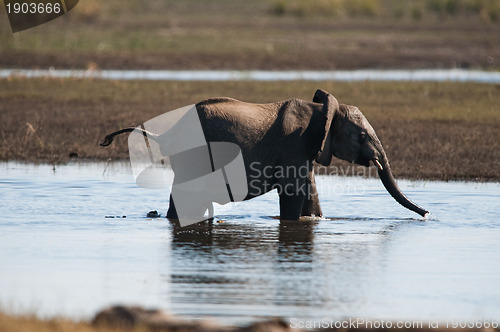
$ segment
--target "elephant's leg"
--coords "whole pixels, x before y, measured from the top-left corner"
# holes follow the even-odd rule
[[[302,209],[301,216],[313,216],[313,215],[318,217],[323,216],[319,201],[319,198],[315,181],[314,172],[313,170],[308,173],[307,182],[308,189],[307,196],[305,199]]]
[[[292,194],[283,192],[279,194],[280,200],[280,220],[297,220],[300,218],[302,209],[306,196],[304,193],[294,193]]]
[[[175,206],[172,196],[171,194],[170,197],[169,208],[167,214],[167,218],[172,219],[178,219],[178,215]]]

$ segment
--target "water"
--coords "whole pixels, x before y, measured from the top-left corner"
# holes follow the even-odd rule
[[[323,212],[332,219],[297,223],[285,223],[270,217],[279,213],[277,197],[274,193],[228,208],[219,209],[218,220],[209,230],[175,233],[168,219],[145,219],[145,212],[156,209],[165,214],[169,192],[137,188],[126,164],[93,164],[58,166],[3,163],[0,167],[0,307],[11,312],[34,312],[41,316],[63,315],[78,318],[89,318],[99,309],[112,304],[133,304],[164,309],[188,317],[214,317],[225,323],[241,323],[272,316],[303,322],[358,317],[385,319],[498,319],[500,315],[500,203],[500,183],[485,183],[398,181],[404,192],[416,202],[433,213],[427,222],[400,206],[387,194],[378,180],[349,177],[317,177]]]
[[[159,80],[182,81],[290,81],[298,80],[315,81],[364,81],[368,80],[385,81],[440,81],[463,82],[474,82],[496,84],[500,83],[500,72],[483,71],[479,70],[453,69],[394,70],[349,70],[327,71],[273,71],[251,70],[247,71],[225,70],[188,70],[184,71],[166,70],[61,70],[51,69],[47,70],[15,69],[0,69],[0,78],[7,78],[13,76],[19,76],[31,78],[38,77],[79,78],[90,78],[120,80]]]

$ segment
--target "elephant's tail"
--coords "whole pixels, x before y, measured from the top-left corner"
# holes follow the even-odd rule
[[[160,135],[153,133],[152,133],[142,128],[133,127],[129,127],[117,131],[110,134],[106,136],[102,142],[101,141],[100,146],[109,146],[113,141],[115,136],[119,135],[123,133],[131,132],[136,131],[142,132],[145,137],[148,137],[153,139],[154,140]]]

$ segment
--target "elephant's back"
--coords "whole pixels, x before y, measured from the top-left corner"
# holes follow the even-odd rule
[[[260,104],[244,102],[231,98],[223,97],[215,98],[207,99],[196,104],[196,107],[200,116],[205,118],[224,117],[230,119],[230,120],[241,121],[245,119],[251,119],[254,121],[259,121],[265,119],[276,119],[279,110],[284,102],[264,104]]]
[[[265,134],[276,121],[280,107],[280,103],[264,104],[256,104],[243,102],[230,98],[211,98],[196,104],[197,111],[207,140],[216,141],[225,141],[234,142],[240,144],[244,142],[259,142]]]

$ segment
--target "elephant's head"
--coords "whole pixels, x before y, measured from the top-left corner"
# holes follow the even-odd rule
[[[379,177],[387,190],[395,200],[405,207],[425,217],[429,212],[421,208],[409,200],[401,191],[398,187],[392,174],[388,159],[383,147],[374,130],[367,120],[358,108],[354,106],[339,104],[333,96],[327,92],[322,90],[317,90],[312,102],[322,103],[324,108],[323,113],[327,114],[327,125],[329,125],[329,130],[325,131],[325,137],[322,144],[322,148],[316,159],[319,163],[326,166],[330,164],[332,155],[344,160],[364,166],[369,166],[371,161],[377,166]]]

